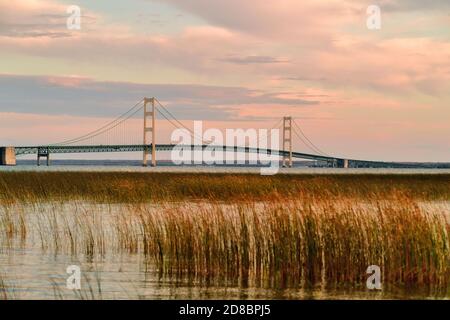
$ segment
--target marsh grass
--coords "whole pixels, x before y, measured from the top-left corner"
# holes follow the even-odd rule
[[[449,286],[450,227],[444,216],[444,212],[426,211],[410,199],[404,197],[395,201],[371,201],[357,205],[350,200],[313,202],[294,200],[287,201],[227,204],[214,202],[187,203],[135,204],[112,206],[89,204],[55,204],[43,207],[37,206],[25,216],[26,233],[39,239],[36,244],[44,251],[55,253],[68,253],[75,257],[82,253],[87,260],[94,260],[108,254],[139,254],[159,272],[160,276],[203,283],[234,283],[240,286],[289,288],[322,285],[329,287],[338,287],[343,285],[363,286],[367,277],[365,271],[369,265],[380,265],[384,284],[415,288],[424,287],[436,289],[447,294]]]
[[[0,203],[53,201],[58,200],[62,201],[82,199],[102,203],[127,203],[198,200],[229,201],[265,201],[289,198],[335,199],[395,198],[398,193],[417,200],[450,200],[450,174],[428,175],[424,174],[410,175],[288,175],[263,176],[252,174],[202,174],[168,173],[60,172],[0,172]]]
[[[101,259],[107,254],[138,254],[163,277],[203,284],[229,284],[243,286],[275,288],[336,287],[346,286],[364,288],[367,277],[366,270],[369,265],[381,266],[383,285],[407,288],[425,288],[448,297],[450,271],[449,210],[432,204],[435,199],[446,203],[450,198],[449,175],[421,176],[286,176],[264,177],[253,175],[216,175],[104,173],[0,173],[0,247],[6,251],[20,244],[38,246],[43,252],[64,253],[77,257],[81,254],[87,260]],[[85,299],[99,297],[98,292],[91,288],[78,298]],[[5,294],[4,286],[0,280],[0,296]],[[418,201],[425,201],[431,205],[421,206]]]
[[[329,285],[343,283],[362,284],[367,277],[365,271],[369,265],[376,264],[382,268],[384,282],[389,283],[398,283],[406,285],[435,285],[447,290],[449,278],[449,226],[442,216],[424,213],[418,206],[407,200],[400,204],[377,203],[371,209],[357,208],[350,203],[340,203],[326,202],[314,207],[309,203],[294,202],[262,205],[238,205],[234,207],[214,206],[170,209],[158,214],[148,212],[145,208],[138,212],[143,227],[144,239],[147,251],[155,262],[169,274],[186,275],[205,279],[219,276],[255,284],[267,279],[274,280],[280,285],[295,286],[306,283],[313,284],[325,282]]]

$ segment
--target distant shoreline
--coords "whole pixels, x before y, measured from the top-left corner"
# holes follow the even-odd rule
[[[260,167],[233,167],[183,166],[167,166],[147,167],[137,166],[115,165],[104,166],[100,165],[63,165],[41,166],[19,165],[17,166],[0,166],[0,172],[119,172],[164,173],[218,173],[241,174],[260,174]],[[424,168],[413,169],[381,168],[324,168],[302,167],[295,167],[291,168],[281,168],[277,174],[299,175],[303,174],[326,175],[331,174],[344,175],[363,174],[386,175],[397,175],[410,174],[431,175],[450,174],[450,169]]]

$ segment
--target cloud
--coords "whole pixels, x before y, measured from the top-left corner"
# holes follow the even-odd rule
[[[322,82],[327,80],[326,78],[322,77],[314,77],[296,76],[286,76],[284,77],[278,77],[277,80],[296,81],[317,81],[315,82],[320,81]]]
[[[419,11],[441,10],[450,8],[450,2],[446,0],[430,0],[426,1],[420,0],[379,0],[375,3],[371,0],[364,0],[363,2],[360,0],[347,0],[347,1],[361,4],[367,7],[368,5],[375,4],[379,5],[382,11],[393,12],[408,12]]]
[[[186,26],[180,33],[147,35],[131,33],[126,27],[115,26],[110,30],[106,28],[65,37],[64,33],[36,30],[23,34],[17,31],[14,37],[0,37],[0,45],[5,53],[19,54],[53,60],[69,62],[75,72],[81,65],[85,69],[106,68],[113,69],[117,75],[132,68],[143,78],[146,73],[178,71],[187,74],[186,78],[211,80],[216,83],[227,77],[250,84],[266,85],[268,79],[278,78],[280,82],[308,81],[320,86],[335,86],[403,93],[416,90],[426,94],[442,95],[447,90],[450,79],[448,60],[450,52],[449,41],[423,37],[405,38],[378,38],[371,33],[357,34],[342,32],[341,27],[350,21],[346,13],[342,19],[339,12],[353,10],[357,4],[349,6],[347,1],[340,8],[335,1],[328,2],[320,1],[307,3],[290,0],[247,1],[241,5],[234,0],[230,3],[210,2],[207,7],[204,0],[182,1],[170,0],[172,4],[206,17],[214,25],[198,26]],[[34,12],[49,18],[55,17],[54,13],[43,14],[41,2],[33,9],[16,8],[15,12]],[[363,29],[365,11],[359,18]],[[32,0],[19,0],[19,3],[28,3]],[[296,37],[297,31],[306,37]],[[261,37],[276,37],[262,41]]]
[[[345,6],[337,1],[309,1],[287,0],[249,0],[245,1],[235,0],[222,1],[194,0],[189,1],[179,0],[164,0],[164,3],[169,3],[185,11],[200,17],[214,25],[237,31],[265,37],[284,39],[293,39],[310,42],[314,40],[321,41],[328,37],[323,31],[345,21],[352,12],[353,3]]]
[[[70,37],[75,34],[67,29],[66,23],[69,16],[66,11],[69,6],[50,0],[18,0],[12,1],[4,0],[0,0],[0,36],[6,37],[31,38],[38,38],[45,37],[53,38]],[[96,16],[91,13],[87,13],[83,9],[82,16],[83,29],[88,29],[96,20]]]
[[[252,51],[264,51],[252,39],[216,27],[190,27],[180,34],[169,36],[134,36],[126,34],[113,34],[91,33],[72,38],[42,39],[0,38],[0,45],[5,52],[18,53],[50,59],[62,59],[71,63],[75,74],[79,64],[96,67],[103,66],[113,68],[118,74],[122,70],[135,69],[137,74],[153,73],[155,68],[161,72],[174,69],[186,72],[194,79],[200,75],[209,79],[218,79],[232,75],[239,81],[246,81],[252,85],[276,78],[282,82],[309,81],[321,86],[348,87],[403,94],[415,91],[433,95],[441,95],[447,93],[450,80],[449,60],[450,54],[450,42],[424,38],[382,39],[376,41],[359,36],[341,36],[327,50],[316,48],[305,51],[293,49],[282,57],[275,55],[261,55],[251,54]],[[238,56],[235,52],[243,53]]]
[[[150,84],[141,84],[122,82],[101,82],[86,78],[74,77],[53,77],[0,75],[0,111],[7,112],[37,113],[55,115],[100,116],[118,116],[145,96],[155,96],[167,106],[181,119],[198,119],[229,120],[236,119],[242,105],[263,106],[312,106],[318,104],[317,100],[295,97],[285,97],[278,93],[257,91],[241,87],[229,87],[198,85]]]
[[[164,21],[162,17],[182,11],[186,18],[178,20],[176,26],[157,27],[149,23],[136,27],[127,14],[123,17],[114,16],[114,24],[102,19],[103,15],[116,14],[110,7],[95,5],[102,15],[88,13],[95,23],[88,32],[68,32],[65,27],[66,5],[56,0],[0,0],[0,69],[12,74],[42,74],[50,76],[26,76],[0,75],[0,112],[50,115],[56,118],[66,115],[97,120],[118,115],[144,96],[155,95],[180,119],[201,119],[237,121],[243,119],[267,119],[289,114],[314,119],[341,119],[342,124],[312,126],[307,129],[322,141],[351,151],[358,143],[346,143],[357,136],[363,148],[377,142],[366,134],[372,120],[383,124],[411,119],[400,137],[406,139],[422,128],[413,140],[424,137],[423,143],[432,143],[437,135],[447,137],[450,94],[450,44],[447,30],[449,1],[392,0],[381,1],[383,28],[375,32],[366,29],[366,7],[373,1],[341,0],[245,0],[214,1],[206,0],[164,0],[164,12],[151,11],[151,16],[143,9],[138,21]],[[386,134],[390,139],[396,135],[397,123]],[[382,128],[371,128],[376,132],[384,132]],[[376,152],[386,147],[383,141]],[[438,122],[442,129],[433,131]]]
[[[225,58],[219,59],[219,61],[227,62],[237,64],[243,65],[254,64],[266,64],[287,63],[290,61],[289,60],[268,56],[262,56],[252,55],[250,56],[238,57],[234,56],[230,56]]]
[[[85,32],[79,33],[70,38],[52,39],[30,38],[0,37],[0,42],[3,52],[16,53],[47,58],[54,58],[63,59],[78,63],[93,63],[97,65],[104,65],[113,64],[117,66],[117,61],[121,61],[125,67],[139,64],[139,69],[157,65],[197,72],[210,72],[216,68],[218,60],[225,53],[231,53],[240,51],[244,42],[248,41],[247,46],[251,46],[254,42],[248,39],[241,37],[221,28],[204,26],[198,27],[186,27],[181,33],[173,35],[146,35],[134,34],[123,28],[117,26],[111,29],[106,28],[95,32]]]
[[[166,34],[135,34],[124,26],[105,26],[95,31],[72,34],[51,28],[44,30],[26,25],[26,31],[17,29],[12,36],[0,36],[0,46],[3,52],[12,55],[17,54],[45,59],[49,63],[56,61],[73,70],[76,74],[78,69],[91,70],[106,69],[119,75],[135,69],[141,80],[148,74],[183,74],[185,82],[210,81],[220,84],[224,78],[252,85],[261,85],[267,87],[268,79],[278,78],[278,85],[290,86],[296,81],[310,81],[321,87],[333,86],[394,92],[402,94],[416,90],[423,93],[440,95],[447,90],[450,77],[448,61],[450,53],[450,46],[448,41],[424,37],[398,38],[382,38],[367,31],[363,34],[345,32],[342,28],[355,19],[357,8],[364,7],[350,0],[340,4],[336,1],[324,1],[302,2],[291,0],[244,1],[231,0],[227,2],[199,0],[185,1],[167,0],[186,11],[204,17],[212,25],[186,26],[181,32]],[[29,23],[19,17],[38,17],[49,19],[49,25],[60,16],[61,5],[51,1],[18,0],[18,5],[11,5],[7,2],[0,2],[7,10],[8,22],[21,21]],[[359,11],[360,28],[365,29],[365,10]],[[391,5],[405,3],[400,1],[388,1]],[[89,76],[96,76],[94,71]]]
[[[0,35],[11,37],[24,37],[28,36],[32,37],[47,36],[56,37],[69,35],[65,28],[65,19],[63,15],[65,12],[65,7],[56,3],[44,0],[43,1],[25,0],[10,1],[2,0],[0,3]]]

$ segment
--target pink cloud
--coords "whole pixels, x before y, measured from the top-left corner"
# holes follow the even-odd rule
[[[79,76],[63,77],[58,74],[44,78],[47,84],[69,88],[94,86],[100,68],[106,70],[112,81],[128,81],[124,75],[134,74],[140,83],[145,78],[151,83],[161,75],[178,83],[209,84],[246,87],[256,96],[275,91],[283,99],[315,100],[320,103],[310,108],[271,102],[250,103],[241,96],[233,105],[219,103],[207,110],[212,113],[223,107],[242,118],[268,118],[288,114],[320,121],[307,129],[326,147],[336,145],[340,148],[331,151],[359,149],[364,150],[364,141],[378,145],[377,152],[382,150],[383,145],[392,142],[392,150],[395,154],[394,145],[402,138],[408,140],[408,131],[420,132],[423,136],[410,134],[412,144],[414,139],[433,145],[434,135],[448,136],[450,128],[442,121],[450,116],[448,106],[450,102],[450,44],[447,37],[435,36],[442,33],[442,20],[437,24],[429,24],[443,16],[426,13],[426,18],[394,20],[378,33],[365,30],[365,10],[360,1],[236,0],[225,1],[195,0],[166,0],[179,8],[202,18],[208,24],[200,26],[185,25],[181,32],[160,34],[148,29],[149,34],[132,32],[125,22],[121,25],[98,25],[94,32],[71,33],[69,37],[36,36],[25,32],[19,37],[12,31],[0,34],[0,45],[3,54],[18,56],[8,67],[10,72],[29,57],[48,63],[48,74],[56,73],[56,66]],[[0,24],[11,24],[29,19],[36,24],[52,22],[56,14],[65,14],[65,7],[54,1],[20,0],[16,2],[0,1]],[[202,92],[210,99],[221,100],[229,90]],[[390,1],[397,8],[404,7],[406,1]],[[184,98],[185,102],[195,105],[195,99]],[[55,32],[54,26],[40,31]],[[48,128],[61,129],[56,123]],[[387,124],[377,126],[369,121]],[[415,1],[415,7],[425,5]]]
[[[335,29],[353,18],[356,9],[362,6],[356,6],[352,3],[344,3],[336,1],[309,1],[287,0],[267,0],[263,1],[255,0],[241,1],[237,0],[221,1],[197,0],[188,1],[178,0],[163,1],[168,2],[184,10],[201,17],[210,23],[216,25],[239,32],[243,32],[265,38],[270,37],[272,41],[283,40],[301,41],[310,44],[330,40],[329,30]]]
[[[55,85],[63,87],[77,87],[84,86],[90,83],[91,83],[91,79],[87,77],[85,77],[74,75],[70,75],[68,76],[49,76],[45,78],[45,82],[52,85]]]
[[[2,0],[0,3],[0,36],[7,37],[15,37],[28,39],[31,38],[56,38],[70,37],[75,34],[65,27],[68,16],[67,10],[70,4],[63,4],[54,0],[24,0],[6,1]],[[99,16],[84,8],[82,11],[83,30],[89,30],[92,24]]]
[[[111,29],[102,27],[94,32],[85,32],[74,34],[69,38],[30,38],[0,37],[0,44],[4,51],[48,58],[64,59],[73,65],[75,74],[77,65],[105,66],[119,70],[139,67],[138,72],[145,73],[155,68],[174,68],[187,72],[194,78],[200,75],[209,81],[228,77],[248,83],[259,84],[267,83],[276,77],[310,79],[320,85],[341,85],[382,90],[415,90],[440,94],[448,89],[450,78],[448,62],[450,58],[450,43],[437,39],[417,38],[378,39],[373,36],[352,35],[339,30],[354,19],[355,6],[347,3],[340,5],[336,2],[300,2],[292,0],[247,1],[243,3],[233,0],[229,3],[216,2],[205,4],[206,0],[182,1],[171,0],[173,4],[206,17],[217,26],[188,26],[180,33],[172,35],[157,34],[149,36],[131,33],[125,26],[115,26]],[[20,0],[34,8],[37,2]],[[260,40],[266,34],[277,39]],[[18,6],[13,12],[29,11]],[[303,36],[296,35],[297,29]],[[279,85],[286,85],[284,80]]]

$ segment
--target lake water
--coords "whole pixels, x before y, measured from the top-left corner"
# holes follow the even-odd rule
[[[350,299],[431,298],[442,297],[433,292],[418,290],[405,292],[402,288],[391,287],[380,292],[369,291],[364,287],[328,288],[324,286],[306,288],[302,286],[293,287],[269,284],[257,286],[235,282],[218,282],[208,283],[182,279],[176,279],[161,275],[157,267],[148,262],[141,254],[126,253],[119,250],[107,251],[103,254],[88,255],[77,252],[71,252],[64,248],[67,240],[62,234],[63,229],[54,230],[52,226],[53,213],[70,218],[75,213],[72,204],[45,204],[37,206],[22,206],[10,209],[14,216],[24,215],[27,226],[27,234],[8,240],[3,239],[0,243],[0,298],[17,299],[71,299],[76,298],[93,299],[258,299],[318,299],[329,298]],[[11,167],[0,166],[0,171],[94,171],[139,172],[246,173],[260,173],[260,167],[216,166],[175,166],[162,162],[155,168],[141,166],[139,161],[81,161],[55,160],[52,166],[36,166],[34,160],[20,161],[17,166]],[[292,168],[282,168],[279,173],[286,174],[450,174],[450,169],[355,169],[317,168],[299,166]],[[100,205],[82,204],[75,211],[81,208],[103,217],[98,222],[107,234],[112,230],[112,226],[108,225],[108,215],[123,210],[120,206],[104,208]],[[70,265],[80,266],[82,273],[82,291],[69,290],[66,286],[67,275],[66,268]],[[450,211],[448,202],[431,204],[425,202],[424,207],[437,206],[450,217]],[[116,236],[112,233],[103,235],[106,243],[113,243]],[[54,234],[59,234],[60,248],[54,248]],[[87,239],[78,239],[81,244]]]
[[[120,249],[116,245],[119,236],[113,222],[130,209],[125,206],[78,203],[52,203],[33,205],[22,205],[1,208],[3,220],[7,221],[5,210],[10,213],[17,232],[10,240],[5,237],[0,238],[0,279],[4,286],[3,293],[0,288],[0,295],[9,299],[191,299],[341,299],[443,298],[443,296],[430,291],[416,289],[409,291],[391,286],[381,291],[370,291],[364,287],[356,288],[351,286],[338,288],[295,286],[271,283],[257,285],[235,281],[222,281],[200,282],[196,280],[181,279],[161,274],[156,266],[148,261],[139,253],[130,253]],[[66,268],[70,265],[78,265],[82,271],[81,291],[69,290],[66,285],[67,275]],[[97,248],[102,245],[107,249],[102,253],[85,254],[82,249],[91,240]],[[450,212],[448,202],[420,204],[425,208],[436,208],[441,212]],[[80,246],[74,249],[70,247],[68,233],[69,228],[74,241]],[[21,222],[26,226],[26,234],[20,234]]]
[[[169,161],[159,161],[157,167],[142,167],[141,162],[136,160],[53,160],[51,166],[42,165],[38,167],[35,160],[18,160],[18,166],[0,166],[0,171],[41,171],[45,172],[60,171],[100,171],[117,172],[182,172],[205,173],[255,173],[259,174],[261,171],[261,166],[236,165],[210,166],[202,165],[178,166],[173,164]],[[311,162],[306,161],[302,162],[294,162],[293,168],[279,168],[279,173],[284,174],[450,174],[450,168],[401,169],[387,168],[351,168],[347,169],[339,168],[327,168],[310,166]],[[449,166],[450,164],[444,164]]]

